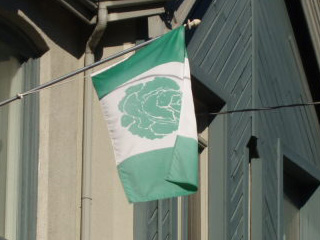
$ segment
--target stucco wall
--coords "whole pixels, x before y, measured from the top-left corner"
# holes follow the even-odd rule
[[[81,169],[82,160],[83,88],[84,74],[79,74],[74,81],[65,84],[42,92],[40,100],[40,149],[41,155],[39,176],[38,239],[80,239],[81,209]],[[94,95],[92,123],[92,186],[91,223],[90,230],[92,239],[133,239],[133,206],[128,203],[118,177],[116,166],[114,161],[113,152],[107,129],[97,97]],[[41,58],[41,72],[44,81],[57,77],[83,66],[83,57],[77,59],[48,38],[50,51]],[[103,57],[108,56],[132,45],[131,40],[135,40],[135,25],[128,24],[121,32],[117,30],[120,25],[108,29],[97,52],[102,51]],[[97,68],[99,69],[117,61],[117,60]],[[125,36],[132,36],[132,39],[128,38]]]
[[[39,100],[40,108],[39,113],[39,129],[32,129],[39,135],[38,184],[37,217],[37,239],[79,239],[80,213],[80,176],[81,170],[82,112],[83,78],[80,74],[75,81],[50,89],[41,91]],[[29,39],[34,40],[33,44],[40,49],[50,48],[40,58],[40,83],[43,83],[83,66],[82,50],[86,28],[78,25],[76,19],[58,5],[48,2],[29,1],[28,3],[21,1],[6,1],[6,3],[0,3],[3,21],[9,21],[12,27],[20,29]],[[36,219],[27,219],[31,222]],[[43,44],[48,46],[38,46]]]
[[[37,231],[37,239],[80,239],[81,203],[81,181],[82,147],[83,78],[83,74],[80,74],[67,83],[41,91],[39,102],[40,107],[39,118],[39,165],[38,188],[38,208]],[[54,15],[55,12],[57,19],[47,19],[41,16],[41,24],[34,22],[49,46],[49,51],[44,54],[40,59],[40,82],[44,83],[79,68],[83,67],[84,60],[82,55],[83,41],[80,37],[82,33],[76,21],[60,12],[62,10],[57,5],[57,9],[51,8],[49,15]],[[26,11],[25,15],[30,14]],[[47,9],[41,9],[45,12]]]
[[[83,139],[83,118],[84,74],[79,74],[63,84],[41,91],[39,100],[40,104],[39,117],[39,146],[37,222],[37,239],[80,239],[81,215],[81,187]],[[0,3],[0,8],[10,15],[23,21],[41,36],[49,49],[40,58],[40,82],[44,83],[84,66],[84,55],[85,43],[94,27],[86,25],[58,4],[51,1],[29,1],[27,5],[25,1],[16,0],[5,4]],[[95,95],[93,105],[93,111],[92,170],[92,204],[91,239],[133,239],[133,206],[128,203],[118,177],[111,144],[106,126],[97,97]],[[135,20],[128,23],[123,23],[110,24],[97,51],[97,55],[105,57],[129,47],[135,43],[137,27]]]
[[[103,118],[101,108],[96,95],[95,94],[93,108],[93,119],[92,164],[92,215],[91,236],[93,240],[108,239],[133,239],[133,204],[129,204],[126,197],[120,181],[118,175],[114,158],[113,151],[106,124]],[[136,28],[137,26],[135,21],[130,21],[123,23],[109,24],[97,50],[99,55],[106,57],[130,47],[134,45],[136,38]],[[98,70],[115,63],[121,59],[129,56],[129,53],[121,58],[114,60],[95,69]]]

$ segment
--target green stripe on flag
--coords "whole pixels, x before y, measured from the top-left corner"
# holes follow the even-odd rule
[[[166,34],[157,40],[137,52],[124,62],[122,62],[106,71],[103,72],[92,77],[93,83],[98,95],[98,98],[101,99],[109,93],[124,83],[156,66],[170,62],[184,62],[185,56],[187,58],[185,50],[184,27],[182,26]]]
[[[197,151],[198,147],[198,143],[195,139],[178,136],[176,144],[174,148],[166,148],[139,154],[127,159],[118,166],[119,175],[128,198],[130,202],[143,202],[158,199],[188,195],[196,192],[198,187],[198,155]]]
[[[178,136],[175,143],[174,150],[171,162],[170,171],[166,179],[166,180],[179,185],[184,184],[187,189],[186,184],[193,184],[197,186],[198,178],[198,143],[196,139]]]

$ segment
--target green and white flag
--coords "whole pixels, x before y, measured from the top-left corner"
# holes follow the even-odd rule
[[[142,202],[191,194],[197,191],[198,181],[198,149],[196,124],[192,94],[189,65],[185,46],[184,27],[181,27],[168,33],[136,53],[126,60],[92,75],[93,83],[99,98],[112,140],[118,172],[127,196],[130,202]]]

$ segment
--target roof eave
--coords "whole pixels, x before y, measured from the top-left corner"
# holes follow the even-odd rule
[[[103,0],[98,3],[107,8],[109,12],[108,21],[116,21],[128,19],[148,16],[157,15],[161,14],[165,12],[164,6],[168,0],[133,0],[103,1]],[[84,22],[90,25],[96,23],[96,12],[98,8],[98,4],[97,1],[87,0],[55,0]]]

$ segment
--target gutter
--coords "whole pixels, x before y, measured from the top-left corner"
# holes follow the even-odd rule
[[[91,188],[92,162],[92,144],[93,108],[93,92],[94,94],[92,83],[90,77],[86,77],[84,84],[84,98],[83,121],[83,144],[82,177],[81,209],[81,240],[90,240],[91,230],[91,216],[92,194]],[[85,67],[94,63],[94,53],[97,46],[107,26],[108,14],[107,9],[105,5],[99,3],[98,8],[97,19],[97,23],[95,28],[87,42],[85,52],[85,57],[84,61]],[[92,73],[92,70],[87,70],[83,75],[88,76]]]
[[[134,18],[140,17],[157,15],[165,13],[165,9],[163,5],[170,0],[123,0],[111,1],[101,0],[96,4],[88,0],[54,0],[57,2],[85,23],[89,25],[98,24],[96,16],[92,16],[93,12],[97,9],[97,4],[104,7],[109,9],[111,11],[108,15],[108,22],[116,21]],[[135,10],[131,10],[134,9],[137,7],[139,8]]]
[[[57,2],[72,13],[84,22],[89,25],[96,23],[96,19],[94,17],[90,20],[87,18],[90,16],[84,16],[89,14],[85,14],[79,10],[72,4],[67,1],[63,0],[56,0]],[[90,5],[90,10],[93,10],[93,6]],[[82,0],[81,2],[87,2],[83,0]],[[88,6],[88,4],[85,5]]]

